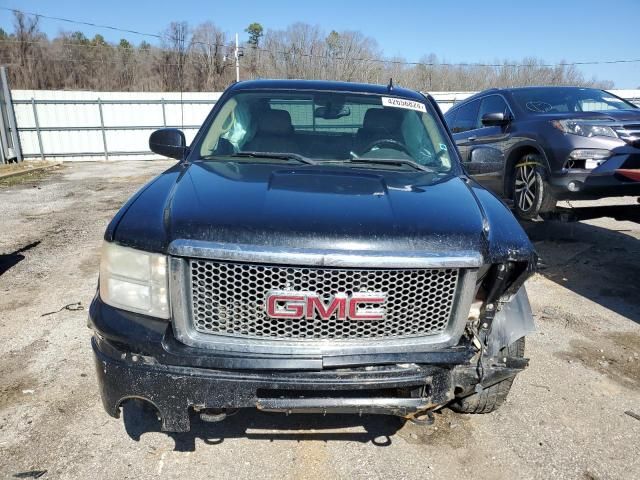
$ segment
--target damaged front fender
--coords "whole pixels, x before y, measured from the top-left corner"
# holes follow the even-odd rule
[[[519,339],[535,331],[535,326],[531,309],[527,294],[524,286],[522,286],[509,302],[503,304],[501,309],[496,313],[491,325],[491,329],[487,337],[486,347],[488,356],[492,357],[497,356],[502,348],[506,347]]]

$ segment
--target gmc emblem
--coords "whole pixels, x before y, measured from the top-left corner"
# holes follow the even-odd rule
[[[309,292],[287,291],[270,291],[266,298],[266,311],[269,318],[282,319],[305,319],[310,320],[318,317],[322,320],[328,320],[334,318],[341,320],[368,321],[382,320],[386,317],[384,307],[371,307],[371,305],[383,305],[386,300],[386,294],[378,292],[360,292],[349,295],[339,293],[331,297],[326,304],[318,294]]]

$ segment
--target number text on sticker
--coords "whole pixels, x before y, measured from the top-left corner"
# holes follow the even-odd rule
[[[405,99],[388,97],[382,97],[382,102],[383,106],[398,108],[408,109],[417,111],[426,112],[426,108],[424,104],[420,102]]]

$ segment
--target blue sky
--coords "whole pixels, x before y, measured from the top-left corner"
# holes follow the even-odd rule
[[[296,21],[320,25],[325,30],[358,30],[376,39],[386,56],[401,55],[410,61],[418,61],[423,54],[434,53],[440,58],[453,62],[491,62],[504,59],[517,60],[527,56],[534,56],[552,63],[563,61],[595,61],[625,59],[640,59],[638,24],[640,16],[640,0],[617,0],[606,2],[594,0],[536,0],[525,2],[514,0],[455,1],[439,2],[423,0],[386,1],[322,0],[316,2],[283,0],[245,0],[241,1],[195,0],[170,1],[166,0],[108,0],[100,2],[83,0],[0,0],[0,6],[154,33],[162,31],[170,21],[183,20],[193,25],[210,20],[230,34],[243,31],[250,22],[259,22],[267,29],[281,29]],[[617,88],[640,88],[640,62],[625,64],[585,66],[580,67],[587,77],[593,76],[614,81]],[[89,36],[99,32],[112,42],[124,37],[135,43],[142,41],[145,37],[42,19],[42,29],[52,37],[60,31],[81,30]],[[12,30],[12,13],[0,10],[0,28]]]

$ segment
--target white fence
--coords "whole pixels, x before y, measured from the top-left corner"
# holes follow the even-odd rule
[[[148,149],[148,137],[153,130],[167,126],[182,128],[190,141],[221,93],[217,92],[188,93],[132,92],[47,91],[27,90],[13,90],[12,94],[23,158],[32,158],[74,160],[100,160],[151,159],[156,157]],[[431,92],[443,111],[476,92]],[[640,104],[640,90],[612,90],[612,93]]]
[[[148,139],[151,132],[161,127],[174,127],[183,129],[189,142],[192,138],[221,93],[190,93],[128,92],[44,91],[14,90],[12,94],[23,158],[32,158],[74,160],[110,160],[155,158],[148,150]]]

